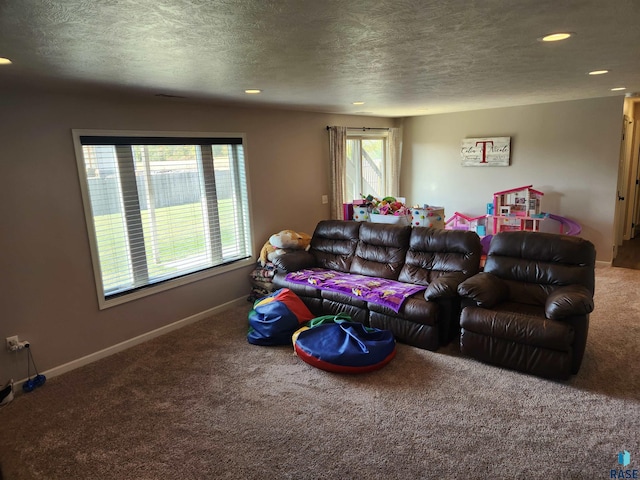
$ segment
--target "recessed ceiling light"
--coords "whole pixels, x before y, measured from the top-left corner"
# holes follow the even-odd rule
[[[600,75],[605,74],[610,72],[607,70],[595,70],[593,71],[588,72],[589,75]]]
[[[627,88],[625,87],[614,87],[616,88],[612,88],[611,91],[619,91],[624,90]]]
[[[540,40],[544,42],[552,42],[564,40],[570,38],[573,34],[569,32],[559,32],[557,33],[549,34],[541,38]]]
[[[245,89],[245,93],[248,94],[259,94],[263,91],[259,89]]]
[[[363,105],[366,103],[363,101],[356,101],[351,103],[354,105]]]
[[[10,59],[2,57],[0,57],[0,65],[8,65],[12,63],[12,61]]]

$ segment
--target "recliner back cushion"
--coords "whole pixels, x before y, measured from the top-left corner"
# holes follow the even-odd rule
[[[370,223],[364,223],[360,228],[360,239],[357,246],[355,256],[351,265],[350,273],[372,276],[396,280],[404,263],[406,253],[409,246],[409,240],[411,232],[411,227],[386,224]]]
[[[312,237],[310,252],[314,255],[318,267],[345,272],[349,272],[355,253],[358,242],[361,222],[333,220],[325,220],[318,223]]]
[[[549,293],[561,286],[572,284],[583,285],[593,293],[595,284],[594,268],[596,252],[592,243],[579,237],[538,232],[513,231],[515,232],[502,232],[492,237],[484,270],[506,280],[510,290],[510,300],[518,302],[538,305],[544,303]]]
[[[451,272],[461,272],[468,276],[473,275],[479,271],[479,265],[482,247],[478,236],[473,232],[438,229],[425,227],[414,227],[411,233],[409,247],[406,256],[405,264],[398,278],[399,281],[423,285],[427,285],[443,274]]]

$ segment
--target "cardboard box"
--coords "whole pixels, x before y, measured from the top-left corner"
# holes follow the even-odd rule
[[[368,221],[369,219],[369,211],[367,207],[358,206],[354,205],[353,210],[353,220],[358,221]]]
[[[417,208],[411,209],[412,223],[411,221],[412,226],[422,226],[445,229],[445,218],[444,207],[434,206],[425,206],[425,208]]]

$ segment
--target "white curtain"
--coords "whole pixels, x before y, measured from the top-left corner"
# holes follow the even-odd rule
[[[395,197],[400,196],[400,176],[402,147],[402,127],[398,128],[390,128],[388,133],[389,151],[386,180],[386,194]]]
[[[333,126],[328,128],[329,134],[330,158],[330,185],[331,189],[330,204],[330,219],[343,219],[343,207],[345,186],[346,168],[346,149],[347,127],[337,126]]]

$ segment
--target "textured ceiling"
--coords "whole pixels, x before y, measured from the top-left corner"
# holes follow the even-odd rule
[[[266,105],[303,110],[342,113],[364,113],[382,116],[406,116],[619,95],[640,91],[640,0],[275,0],[0,0],[0,57],[9,57],[14,64],[0,67],[0,85],[5,82],[47,85],[79,89],[125,88],[148,95],[176,95],[194,99]],[[556,31],[572,31],[577,34],[565,42],[543,43],[537,38]],[[261,88],[264,93],[251,97],[242,92],[246,88]],[[590,76],[586,73],[595,69],[610,69],[608,75]],[[611,87],[626,86],[625,92],[610,92]],[[355,101],[367,102],[361,106],[351,105]]]

